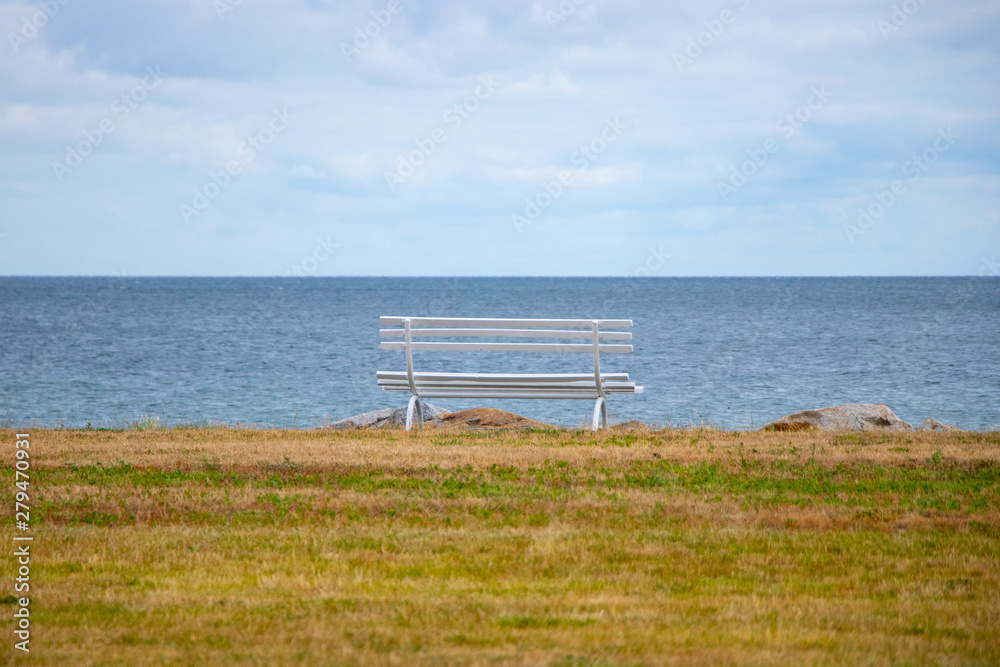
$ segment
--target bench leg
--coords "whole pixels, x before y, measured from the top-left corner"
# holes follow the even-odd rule
[[[416,414],[419,428],[422,429],[423,421],[423,414],[421,405],[419,399],[416,395],[412,395],[409,400],[406,416],[405,430],[411,430],[413,423],[414,411]]]
[[[608,426],[606,403],[605,397],[599,397],[595,404],[592,421],[592,430],[595,431],[601,428],[607,428]],[[599,419],[600,421],[600,428],[599,425]]]

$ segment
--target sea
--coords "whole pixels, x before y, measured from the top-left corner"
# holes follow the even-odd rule
[[[666,426],[704,426],[744,431],[797,411],[848,403],[885,403],[901,418],[915,424],[929,417],[972,430],[1000,429],[1000,277],[808,278],[292,278],[0,277],[0,425],[15,428],[115,428],[217,424],[275,428],[316,428],[361,412],[406,405],[407,394],[382,392],[375,382],[377,370],[405,370],[404,353],[379,350],[379,315],[404,316],[633,319],[634,353],[602,356],[604,371],[625,371],[646,390],[640,395],[613,395],[608,404],[612,422],[635,420]],[[587,372],[593,360],[585,354],[415,353],[416,370],[527,372]],[[450,410],[489,405],[569,428],[589,422],[591,401],[435,399],[430,402]]]

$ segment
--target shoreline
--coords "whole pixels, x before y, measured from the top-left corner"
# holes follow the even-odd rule
[[[810,431],[839,432],[895,431],[906,432],[943,431],[981,433],[1000,431],[1000,425],[989,425],[981,429],[966,429],[931,418],[925,419],[915,426],[898,418],[886,404],[845,404],[794,413],[759,426],[747,425],[730,427],[713,423],[649,423],[635,419],[608,425],[611,430],[712,430],[726,432],[780,431],[785,432]],[[405,427],[406,408],[396,407],[375,410],[334,421],[327,418],[315,426],[291,427],[205,420],[170,424],[165,418],[162,423],[158,416],[142,415],[135,419],[117,420],[110,426],[93,426],[89,421],[85,426],[71,425],[50,426],[22,425],[17,429],[104,431],[135,431],[227,428],[233,430],[350,430],[366,428],[388,429]],[[430,403],[424,403],[424,427],[463,426],[470,428],[547,429],[567,431],[591,430],[582,422],[577,426],[547,423],[500,409],[481,407],[452,411]],[[0,420],[0,430],[13,428],[13,419]]]

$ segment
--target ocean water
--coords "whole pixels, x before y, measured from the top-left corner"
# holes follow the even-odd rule
[[[405,405],[407,395],[383,393],[376,385],[375,370],[405,370],[404,353],[379,350],[378,315],[509,317],[632,318],[635,354],[602,356],[604,371],[627,371],[646,391],[640,396],[612,396],[608,410],[613,421],[636,419],[659,424],[708,424],[742,430],[799,410],[853,402],[883,402],[912,424],[931,417],[974,430],[1000,425],[1000,278],[723,278],[717,279],[479,278],[114,278],[0,278],[0,420],[10,426],[120,426],[143,416],[157,417],[163,425],[204,422],[304,428],[379,408]],[[588,371],[588,355],[417,353],[418,370],[541,371]],[[568,426],[581,425],[593,410],[590,401],[471,401],[443,399],[431,401],[453,410],[485,404]]]

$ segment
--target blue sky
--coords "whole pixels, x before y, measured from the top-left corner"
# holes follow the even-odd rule
[[[141,3],[52,0],[42,3],[0,2],[0,275],[922,275],[995,273],[1000,247],[1000,2],[979,0],[835,1],[728,0],[660,2],[581,0],[482,2],[391,0],[352,3],[317,0],[145,0]]]

